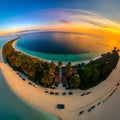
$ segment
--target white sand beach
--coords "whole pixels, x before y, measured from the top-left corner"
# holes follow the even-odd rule
[[[0,62],[0,67],[5,78],[11,89],[19,96],[26,101],[37,107],[41,109],[49,112],[57,116],[63,120],[111,120],[118,120],[119,116],[120,107],[119,103],[120,95],[120,90],[119,86],[116,86],[120,79],[120,61],[119,61],[116,68],[114,69],[107,79],[95,87],[85,91],[79,90],[74,90],[56,89],[52,90],[50,89],[47,91],[59,92],[59,95],[50,95],[49,93],[45,93],[46,88],[39,86],[36,89],[35,87],[28,84],[29,80],[22,81],[22,77],[21,79],[16,72],[11,69],[8,65],[3,63],[4,62]],[[65,105],[65,109],[61,110],[56,107],[57,104],[63,104]],[[95,105],[95,107],[92,111],[88,112],[89,108]],[[90,94],[83,96],[80,95],[88,92],[92,92]],[[68,95],[69,90],[73,92],[73,95]],[[84,110],[84,114],[79,115],[79,112]],[[115,90],[116,90],[108,99],[106,98]],[[62,95],[63,91],[64,92],[68,93],[66,95]],[[96,104],[100,103],[100,105]]]

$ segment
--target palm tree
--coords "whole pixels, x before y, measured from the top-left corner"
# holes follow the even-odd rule
[[[86,86],[87,85],[88,85],[90,78],[92,74],[92,71],[90,67],[86,67],[84,70],[84,73],[83,80]]]
[[[53,72],[54,74],[56,66],[53,61],[50,63],[50,68]]]
[[[72,75],[72,69],[73,71],[70,61],[66,66],[66,75],[68,82],[69,80]]]
[[[61,83],[62,71],[62,65],[63,65],[62,61],[59,61],[58,64],[59,68],[59,72],[60,82]]]
[[[52,69],[48,70],[44,70],[43,76],[41,80],[41,82],[45,85],[46,85],[50,88],[52,86],[53,82],[55,76],[52,70]]]
[[[92,70],[91,81],[92,82],[96,82],[98,80],[100,73],[97,69],[93,69],[95,70]]]
[[[78,88],[80,85],[80,79],[79,74],[75,74],[70,78],[69,82],[70,88]]]

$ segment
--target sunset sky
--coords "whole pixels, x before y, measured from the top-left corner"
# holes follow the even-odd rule
[[[120,9],[119,4],[120,6],[120,0],[0,0],[0,36],[13,33],[20,32],[35,30],[48,31],[59,31],[78,32],[82,32],[90,34],[100,34],[109,36],[111,34],[115,34],[120,32],[120,17],[119,13]]]

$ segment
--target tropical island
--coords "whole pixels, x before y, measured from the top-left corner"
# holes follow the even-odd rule
[[[119,58],[119,54],[118,53],[119,51],[120,50],[115,47],[114,48],[112,51],[105,54],[102,54],[98,59],[94,60],[92,60],[88,63],[82,63],[75,65],[71,65],[71,63],[68,63],[66,66],[62,67],[62,64],[64,64],[60,61],[57,66],[53,61],[49,63],[49,62],[44,61],[34,57],[29,56],[21,52],[16,50],[13,45],[13,44],[19,38],[12,40],[4,45],[2,51],[5,62],[6,62],[16,71],[18,71],[24,74],[32,81],[43,86],[50,88],[54,85],[55,86],[57,82],[58,84],[62,82],[62,80],[63,78],[66,84],[67,82],[66,89],[77,89],[77,88],[85,90],[97,85],[98,84],[106,79],[112,71],[116,66],[118,62]]]
[[[4,45],[2,51],[4,62],[3,60],[0,64],[1,71],[5,80],[8,84],[12,90],[14,92],[22,99],[36,107],[49,113],[51,118],[47,116],[46,120],[56,120],[60,119],[64,120],[68,120],[68,119],[72,120],[80,118],[82,120],[84,120],[84,117],[89,117],[89,112],[95,113],[94,117],[97,116],[96,113],[99,107],[100,105],[104,110],[105,106],[108,112],[109,110],[109,105],[105,101],[116,100],[113,93],[118,95],[117,91],[120,83],[119,78],[120,67],[119,54],[118,55],[119,50],[115,47],[110,53],[102,54],[97,60],[92,60],[88,63],[81,63],[76,65],[72,65],[72,63],[68,63],[67,65],[63,65],[61,61],[56,64],[53,62],[47,62],[34,57],[29,56],[17,50],[14,45],[17,39],[12,40]],[[28,78],[24,78],[24,76],[20,76],[22,72]],[[41,76],[41,78],[34,77],[35,75]]]
[[[119,15],[120,7],[120,0],[98,0],[99,1],[91,0],[15,0],[0,0],[1,5],[0,9],[1,13],[0,20],[0,93],[0,120],[120,120],[120,114],[119,116],[120,106],[120,51],[119,53],[120,45],[120,19]]]

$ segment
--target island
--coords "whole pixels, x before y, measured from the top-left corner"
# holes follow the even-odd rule
[[[113,94],[117,94],[117,92],[116,92],[118,88],[120,83],[119,79],[120,61],[118,63],[119,57],[119,53],[118,55],[119,50],[115,47],[111,52],[104,54],[101,55],[98,59],[90,61],[89,63],[81,63],[76,66],[69,63],[63,67],[63,63],[60,61],[57,66],[54,62],[49,63],[33,57],[24,54],[14,48],[14,42],[18,39],[15,39],[5,44],[3,47],[2,53],[4,58],[4,64],[3,61],[0,65],[2,73],[6,81],[12,90],[14,92],[21,98],[36,107],[43,110],[48,112],[53,115],[48,119],[55,120],[59,119],[61,120],[65,120],[69,119],[72,120],[80,118],[82,120],[84,120],[84,118],[89,119],[87,118],[90,112],[95,114],[96,115],[91,117],[97,117],[96,111],[99,109],[99,106],[104,107],[104,105],[109,112],[109,103],[108,105],[106,101],[111,100],[110,97],[111,98],[115,101]],[[36,65],[41,65],[41,67],[37,66],[42,71],[46,71],[46,74],[50,72],[55,74],[49,74],[53,77],[50,77],[52,82],[46,82],[35,81],[36,79],[34,77],[35,72],[33,71],[38,71],[40,70],[36,69]],[[97,81],[90,81],[91,75],[93,75],[93,73],[97,74],[92,78],[96,78],[95,76],[104,77],[104,79],[93,79]],[[87,77],[88,81],[82,83],[82,77]],[[66,79],[68,86],[65,86],[65,83],[63,81],[64,76],[66,76]],[[39,80],[45,81],[44,77],[48,80],[46,76],[41,76],[41,80],[39,77]],[[25,74],[28,78],[24,78],[24,77],[21,73]],[[43,69],[42,65],[46,65],[44,69]],[[99,75],[98,70],[102,71],[102,75],[99,71]],[[24,73],[27,72],[31,74],[29,75]],[[59,81],[56,80],[56,77],[59,78]],[[32,73],[29,71],[33,69]],[[53,68],[54,72],[50,69]],[[57,82],[58,86],[53,84],[56,84]],[[20,68],[24,68],[23,70]],[[43,75],[45,74],[40,73]],[[19,66],[18,68],[16,67]],[[22,71],[25,70],[27,71]],[[93,72],[91,71],[94,70]]]
[[[13,40],[12,40],[4,45],[2,51],[5,62],[6,62],[16,71],[18,71],[27,76],[27,78],[36,83],[49,88],[52,88],[52,86],[58,86],[58,84],[62,82],[65,83],[67,83],[63,85],[67,88],[65,89],[80,89],[84,90],[88,89],[97,85],[108,77],[109,75],[116,66],[118,62],[119,58],[119,54],[118,53],[119,51],[120,50],[115,47],[114,48],[112,51],[105,54],[102,54],[98,59],[94,60],[92,60],[88,63],[82,63],[75,65],[71,65],[70,61],[66,66],[62,67],[62,61],[59,62],[57,66],[52,60],[50,63],[39,59],[34,57],[29,56],[21,52],[16,50],[14,47],[14,43],[18,38]]]

